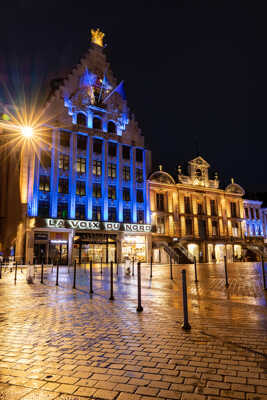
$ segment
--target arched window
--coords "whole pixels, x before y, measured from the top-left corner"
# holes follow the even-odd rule
[[[101,118],[95,117],[93,119],[93,128],[96,129],[101,130],[102,128],[102,122]]]
[[[77,124],[82,126],[86,126],[87,124],[87,120],[86,116],[82,113],[78,113],[77,116]]]
[[[196,176],[201,177],[202,175],[202,173],[200,169],[196,169]]]
[[[116,133],[116,126],[114,122],[113,121],[109,121],[108,124],[108,132],[112,133]]]

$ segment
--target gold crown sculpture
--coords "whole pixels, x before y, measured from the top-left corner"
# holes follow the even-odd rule
[[[97,30],[91,29],[91,36],[92,34],[91,40],[92,42],[100,46],[101,47],[103,47],[103,39],[105,35],[105,34],[98,29]]]

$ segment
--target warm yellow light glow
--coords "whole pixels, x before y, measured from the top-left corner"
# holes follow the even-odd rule
[[[21,130],[22,135],[28,138],[32,137],[34,132],[33,131],[32,127],[26,126],[24,127],[22,127]]]
[[[103,39],[105,35],[105,34],[98,29],[97,30],[91,29],[91,41],[101,47],[103,47]]]

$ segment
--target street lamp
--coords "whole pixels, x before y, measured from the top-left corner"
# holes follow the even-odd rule
[[[27,138],[31,138],[33,135],[33,128],[28,126],[25,126],[21,128],[21,132],[24,137]]]

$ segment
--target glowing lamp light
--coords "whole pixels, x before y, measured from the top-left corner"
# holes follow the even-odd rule
[[[33,136],[33,129],[31,127],[27,126],[23,127],[22,126],[21,131],[22,135],[26,137],[27,138],[29,138]]]

